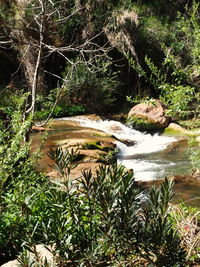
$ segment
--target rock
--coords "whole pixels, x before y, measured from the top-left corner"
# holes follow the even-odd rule
[[[123,130],[119,125],[115,124],[111,125],[110,124],[109,130],[114,132],[115,133],[119,133],[123,131]]]
[[[50,266],[55,264],[53,255],[44,245],[40,244],[36,245],[35,247],[39,260],[39,262],[41,266],[47,261],[49,267]],[[0,266],[3,267],[21,267],[23,266],[17,259],[8,262]],[[34,262],[35,258],[35,255],[33,253],[29,252],[27,252],[28,254],[28,256],[31,262]]]
[[[109,120],[113,120],[118,121],[123,123],[126,122],[127,116],[127,114],[123,113],[119,113],[121,114],[112,114],[107,116],[107,117]]]
[[[194,184],[196,185],[200,183],[200,176],[198,174],[194,173],[195,174],[178,175],[171,176],[169,179],[173,180],[175,184],[179,184],[180,183],[185,184],[189,185],[187,184]]]
[[[111,141],[94,141],[96,142],[92,141],[94,142],[89,142],[84,145],[89,149],[98,149],[103,151],[107,151],[114,150],[116,148],[116,144]]]
[[[114,162],[116,162],[116,144],[111,141],[95,141],[97,142],[92,141],[94,142],[89,142],[84,144],[82,148],[86,150],[85,151],[81,150],[80,149],[81,153],[87,155],[87,157],[85,157],[85,161],[88,162],[88,161],[93,162],[98,162],[106,164],[110,164]]]
[[[100,141],[100,145],[102,149],[102,150],[107,152],[111,150],[115,150],[117,146],[116,144],[110,141]]]
[[[153,100],[146,103],[141,103],[133,107],[128,114],[127,122],[131,125],[136,129],[141,130],[158,130],[164,128],[165,128],[169,125],[170,121],[170,117],[165,115],[165,107],[160,100],[156,99]]]
[[[200,183],[200,169],[196,169],[190,174],[180,175],[176,175],[167,177],[167,179],[174,182],[175,189],[177,189],[177,186],[181,186],[182,190],[182,194],[183,192],[183,188],[186,190],[191,190],[191,186],[194,186],[199,193]],[[143,188],[150,188],[155,185],[155,186],[159,186],[164,182],[165,178],[162,178],[162,179],[146,181],[137,181],[137,184],[141,186]],[[184,187],[182,187],[183,185]]]
[[[0,266],[3,267],[22,267],[22,266],[19,262],[18,260],[14,260],[10,261]]]
[[[76,179],[81,177],[82,176],[82,172],[85,171],[91,171],[94,176],[96,174],[96,170],[98,169],[100,165],[102,165],[101,163],[91,162],[83,162],[85,163],[80,163],[76,168],[71,171],[71,179]]]
[[[95,114],[88,114],[90,115],[86,115],[82,116],[84,115],[78,115],[70,118],[88,118],[95,121],[101,120],[101,117]]]
[[[53,264],[54,263],[54,259],[53,255],[50,250],[51,250],[50,246],[48,250],[44,245],[40,244],[37,245],[36,246],[36,250],[38,254],[40,262],[43,263],[46,261],[47,261],[49,265]],[[32,255],[33,257],[33,254]]]
[[[168,127],[165,129],[165,133],[168,134],[168,133],[171,134],[175,135],[184,134],[190,134],[190,131],[189,131],[185,128],[175,123],[170,123]]]
[[[59,146],[69,151],[76,151],[79,153],[74,163],[79,165],[75,167],[75,168],[71,173],[70,178],[73,179],[81,176],[81,171],[88,170],[89,165],[93,173],[95,173],[96,168],[103,163],[104,164],[108,165],[116,162],[117,146],[115,143],[115,139],[110,137],[103,136],[99,137],[91,137],[92,128],[89,135],[89,132],[80,139],[65,139],[56,143],[60,145]],[[48,161],[47,175],[53,179],[58,179],[59,175],[58,171],[52,169],[54,162],[46,156],[44,159],[43,159],[46,165]]]
[[[50,130],[49,128],[39,127],[41,126],[34,126],[36,125],[32,126],[32,131],[37,132],[43,131]]]
[[[132,140],[126,139],[121,139],[119,140],[118,138],[118,140],[128,146],[133,146],[137,144],[137,142]]]

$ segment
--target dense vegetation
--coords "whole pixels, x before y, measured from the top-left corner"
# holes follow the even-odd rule
[[[167,105],[169,114],[177,120],[188,119],[199,119],[200,49],[200,7],[197,1],[171,0],[144,1],[118,0],[75,0],[65,1],[43,0],[15,1],[3,0],[0,4],[0,119],[0,263],[18,256],[24,266],[44,266],[44,263],[38,263],[36,254],[34,263],[28,263],[27,250],[34,250],[34,245],[43,243],[51,248],[58,266],[188,266],[199,262],[199,248],[198,213],[185,211],[182,207],[175,209],[169,203],[172,196],[172,183],[166,180],[161,187],[146,191],[137,185],[132,173],[119,166],[100,167],[94,176],[89,172],[84,172],[79,180],[71,181],[71,170],[75,167],[77,154],[59,149],[48,154],[55,161],[63,182],[52,182],[43,174],[36,171],[37,159],[40,153],[32,154],[28,140],[29,131],[35,119],[85,113],[90,112],[102,113],[127,111],[132,104],[144,99],[159,98]]]
[[[58,103],[52,115],[57,116],[88,112],[114,112],[129,108],[128,100],[135,103],[141,99],[155,97],[162,99],[169,109],[169,113],[177,119],[198,118],[199,112],[199,67],[200,61],[199,4],[195,1],[164,0],[154,1],[116,1],[112,0],[106,1],[91,0],[77,1],[20,1],[2,1],[0,11],[1,30],[0,34],[1,76],[1,87],[4,94],[15,94],[20,91],[30,92],[25,110],[29,113],[34,110],[38,111],[36,117],[46,117],[50,112],[55,101]]]
[[[70,153],[60,148],[50,151],[49,155],[54,161],[60,175],[61,181],[53,181],[35,170],[35,165],[38,154],[30,156],[29,144],[23,144],[23,133],[29,125],[23,125],[15,131],[16,127],[22,119],[19,113],[13,116],[10,128],[1,133],[1,147],[0,156],[1,168],[0,177],[1,181],[0,194],[0,256],[1,262],[17,257],[23,266],[149,266],[185,266],[199,261],[199,214],[197,210],[190,211],[180,206],[173,206],[169,203],[173,195],[172,190],[173,183],[166,180],[159,188],[153,188],[147,191],[136,183],[132,172],[128,171],[122,166],[113,165],[109,166],[100,166],[94,175],[89,171],[83,172],[81,177],[75,180],[71,179],[71,172],[76,166],[77,152],[73,151]],[[38,255],[34,249],[36,244],[44,244],[48,246],[56,259],[53,265],[38,261]],[[33,252],[35,257],[30,260],[27,251]]]

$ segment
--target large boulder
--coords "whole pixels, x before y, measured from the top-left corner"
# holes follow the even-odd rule
[[[127,122],[134,128],[140,130],[148,131],[151,130],[158,130],[164,128],[165,128],[169,125],[170,121],[170,117],[165,115],[165,112],[166,108],[163,103],[159,100],[158,99],[154,99],[152,100],[147,102],[141,103],[133,107],[128,114]]]

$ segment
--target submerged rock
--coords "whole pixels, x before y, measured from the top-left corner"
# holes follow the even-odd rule
[[[169,125],[170,121],[170,117],[165,115],[165,107],[160,100],[154,99],[151,101],[149,101],[145,103],[141,103],[133,107],[128,114],[127,122],[136,129],[141,130],[147,131],[150,130],[158,130],[164,128],[165,128]]]

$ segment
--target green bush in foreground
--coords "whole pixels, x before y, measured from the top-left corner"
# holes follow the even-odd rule
[[[50,156],[54,160],[62,178],[62,182],[51,182],[47,180],[40,184],[38,178],[35,182],[27,179],[16,184],[13,190],[6,193],[1,204],[1,219],[0,223],[1,251],[5,256],[14,256],[21,251],[20,246],[30,249],[36,244],[43,243],[51,247],[58,266],[100,266],[118,266],[122,265],[127,266],[139,266],[142,261],[157,266],[182,266],[185,259],[185,252],[180,243],[180,239],[177,233],[173,228],[170,220],[168,205],[171,198],[172,183],[166,180],[160,189],[153,188],[148,192],[139,189],[134,180],[133,173],[128,171],[122,166],[100,166],[95,175],[88,171],[82,173],[82,177],[76,180],[70,180],[70,172],[75,166],[76,152],[70,153],[61,149],[50,152]],[[12,243],[12,251],[8,250]]]

